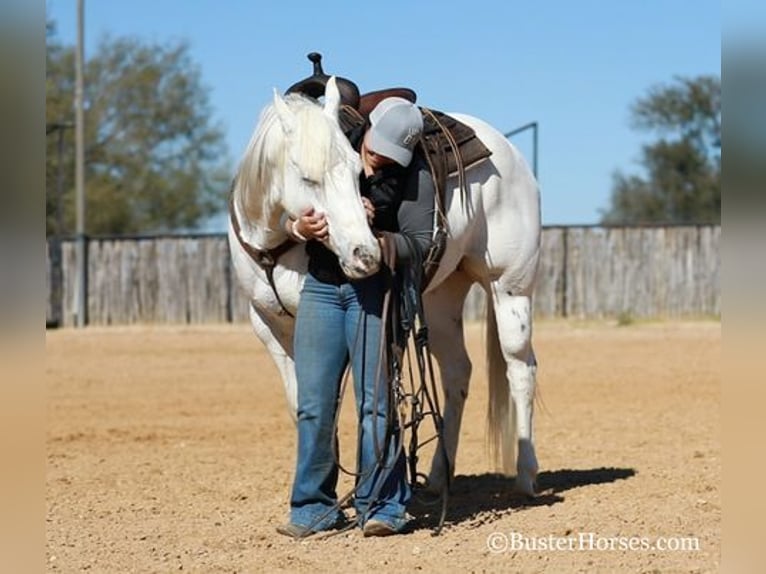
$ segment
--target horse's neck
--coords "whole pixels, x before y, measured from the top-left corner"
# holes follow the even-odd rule
[[[281,223],[281,218],[284,212],[281,208],[268,210],[265,210],[261,216],[255,220],[248,219],[240,212],[239,207],[235,203],[235,215],[240,225],[240,232],[242,237],[247,243],[260,250],[267,250],[272,249],[283,243],[288,237],[286,232]]]

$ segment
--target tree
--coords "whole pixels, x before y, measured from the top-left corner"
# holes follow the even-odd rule
[[[645,98],[639,99],[632,108],[632,124],[636,129],[659,133],[659,141],[643,147],[641,163],[645,169],[646,177],[625,174],[619,171],[614,173],[610,208],[602,214],[602,222],[608,224],[643,223],[720,223],[721,211],[721,86],[719,77],[701,76],[696,78],[676,78],[673,84],[652,87]]]
[[[134,38],[106,38],[100,42],[95,54],[86,62],[84,102],[87,222],[86,232],[92,234],[120,234],[192,229],[223,208],[231,171],[221,127],[214,123],[207,89],[202,85],[200,69],[192,62],[187,43],[166,44],[148,43]],[[47,33],[46,120],[49,127],[73,120],[75,54],[73,46],[61,46],[55,39],[53,26],[49,24]],[[72,233],[74,225],[74,129],[64,129],[65,144],[61,159],[64,176],[63,195],[63,233]],[[47,233],[56,232],[56,196],[59,154],[57,137],[52,134],[47,138]]]

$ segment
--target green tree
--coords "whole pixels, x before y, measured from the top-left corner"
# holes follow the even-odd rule
[[[646,176],[627,175],[618,170],[614,173],[610,208],[602,213],[602,222],[608,224],[643,223],[720,223],[721,211],[721,86],[719,77],[701,76],[696,78],[676,78],[672,84],[656,86],[650,89],[648,95],[635,103],[631,111],[632,126],[636,129],[655,133],[660,136],[659,140],[643,147],[641,161]]]
[[[85,65],[84,107],[87,221],[86,232],[92,234],[116,234],[154,232],[195,228],[225,207],[225,196],[230,180],[230,164],[221,127],[214,122],[207,89],[202,83],[200,70],[192,60],[186,43],[165,44],[151,43],[131,38],[105,37]],[[47,233],[57,231],[57,183],[59,155],[57,124],[72,122],[75,80],[75,47],[62,45],[56,40],[54,28],[49,22],[47,33],[46,118],[48,127],[46,171],[47,179]],[[74,129],[64,129],[61,164],[64,181],[61,198],[63,233],[74,232]]]

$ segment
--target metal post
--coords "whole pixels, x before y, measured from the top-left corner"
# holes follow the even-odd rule
[[[533,173],[536,179],[538,179],[538,121],[534,121],[509,131],[503,135],[507,138],[529,129],[533,129]]]
[[[83,110],[84,58],[84,0],[77,0],[77,30],[75,104],[76,168],[75,178],[76,206],[76,238],[77,276],[76,327],[84,327],[87,323],[87,277],[86,254],[84,174],[84,115]]]
[[[533,172],[535,176],[535,179],[538,179],[538,140],[539,128],[537,122],[533,122],[534,127],[533,132]]]

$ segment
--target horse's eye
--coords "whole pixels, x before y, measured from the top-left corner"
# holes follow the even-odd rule
[[[307,177],[302,177],[302,182],[310,186],[319,186],[320,182],[311,178]]]

